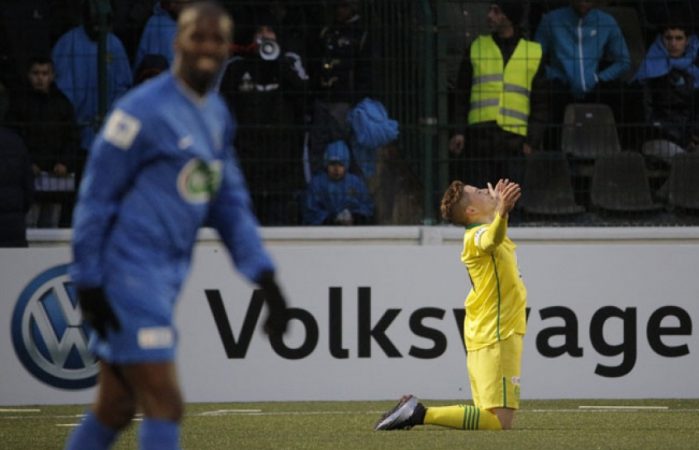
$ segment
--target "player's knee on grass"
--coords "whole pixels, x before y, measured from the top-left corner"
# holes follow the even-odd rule
[[[495,414],[500,422],[502,430],[508,430],[513,427],[515,410],[508,408],[495,408],[490,411]]]

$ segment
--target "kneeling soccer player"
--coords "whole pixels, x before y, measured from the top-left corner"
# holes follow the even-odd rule
[[[441,213],[443,218],[466,228],[461,258],[471,279],[472,288],[465,302],[464,338],[467,351],[467,364],[474,406],[460,405],[427,408],[412,395],[403,396],[397,405],[382,416],[375,425],[374,430],[408,429],[416,425],[429,424],[467,430],[490,430],[511,429],[515,413],[519,407],[521,358],[524,333],[526,329],[526,290],[519,273],[515,251],[516,246],[507,236],[508,215],[521,195],[520,185],[501,179],[493,189],[489,182],[488,187],[481,189],[454,180],[441,200]]]

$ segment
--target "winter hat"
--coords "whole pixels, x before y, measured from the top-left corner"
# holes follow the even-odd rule
[[[344,140],[339,140],[331,143],[326,147],[324,158],[326,166],[332,163],[340,163],[346,168],[349,166],[350,152],[348,147]]]
[[[500,1],[493,1],[490,3],[499,6],[502,11],[508,18],[514,26],[520,25],[524,17],[525,10],[525,6],[524,1],[520,0],[504,0]]]

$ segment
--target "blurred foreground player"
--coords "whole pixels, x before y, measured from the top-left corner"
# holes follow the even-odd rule
[[[66,449],[109,449],[120,431],[129,425],[137,408],[144,413],[138,440],[140,449],[179,449],[179,425],[184,407],[174,364],[177,336],[173,324],[173,306],[189,267],[198,228],[204,223],[215,226],[241,274],[261,287],[270,311],[264,327],[269,335],[282,335],[286,328],[287,310],[285,301],[274,279],[274,266],[261,243],[245,184],[229,143],[233,141],[234,125],[223,100],[209,91],[227,55],[233,23],[220,6],[207,2],[193,4],[180,15],[175,42],[175,58],[172,72],[161,75],[133,90],[119,101],[92,148],[74,218],[74,263],[71,269],[84,319],[92,326],[91,348],[100,359],[99,388],[94,406],[67,442]]]
[[[526,301],[526,290],[519,273],[515,252],[515,245],[507,236],[508,215],[521,195],[520,185],[501,179],[493,190],[489,182],[487,188],[480,189],[454,180],[441,200],[441,212],[444,219],[466,228],[461,258],[471,279],[472,288],[465,302],[466,311],[464,330],[468,370],[474,406],[462,405],[439,407],[426,407],[411,395],[404,396],[395,407],[382,416],[375,426],[375,430],[405,429],[417,425],[429,424],[468,430],[498,430],[512,428],[515,410],[519,409],[522,343],[526,327],[525,313]]]

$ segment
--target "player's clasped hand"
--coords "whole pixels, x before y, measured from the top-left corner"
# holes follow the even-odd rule
[[[98,287],[86,288],[78,289],[77,293],[83,319],[96,331],[101,338],[106,338],[108,328],[110,327],[116,331],[121,330],[121,325],[108,302],[102,288]]]
[[[490,183],[487,184],[490,195],[497,201],[496,211],[502,216],[508,214],[514,207],[514,206],[521,196],[521,189],[520,185],[507,179],[500,179],[494,188]]]

